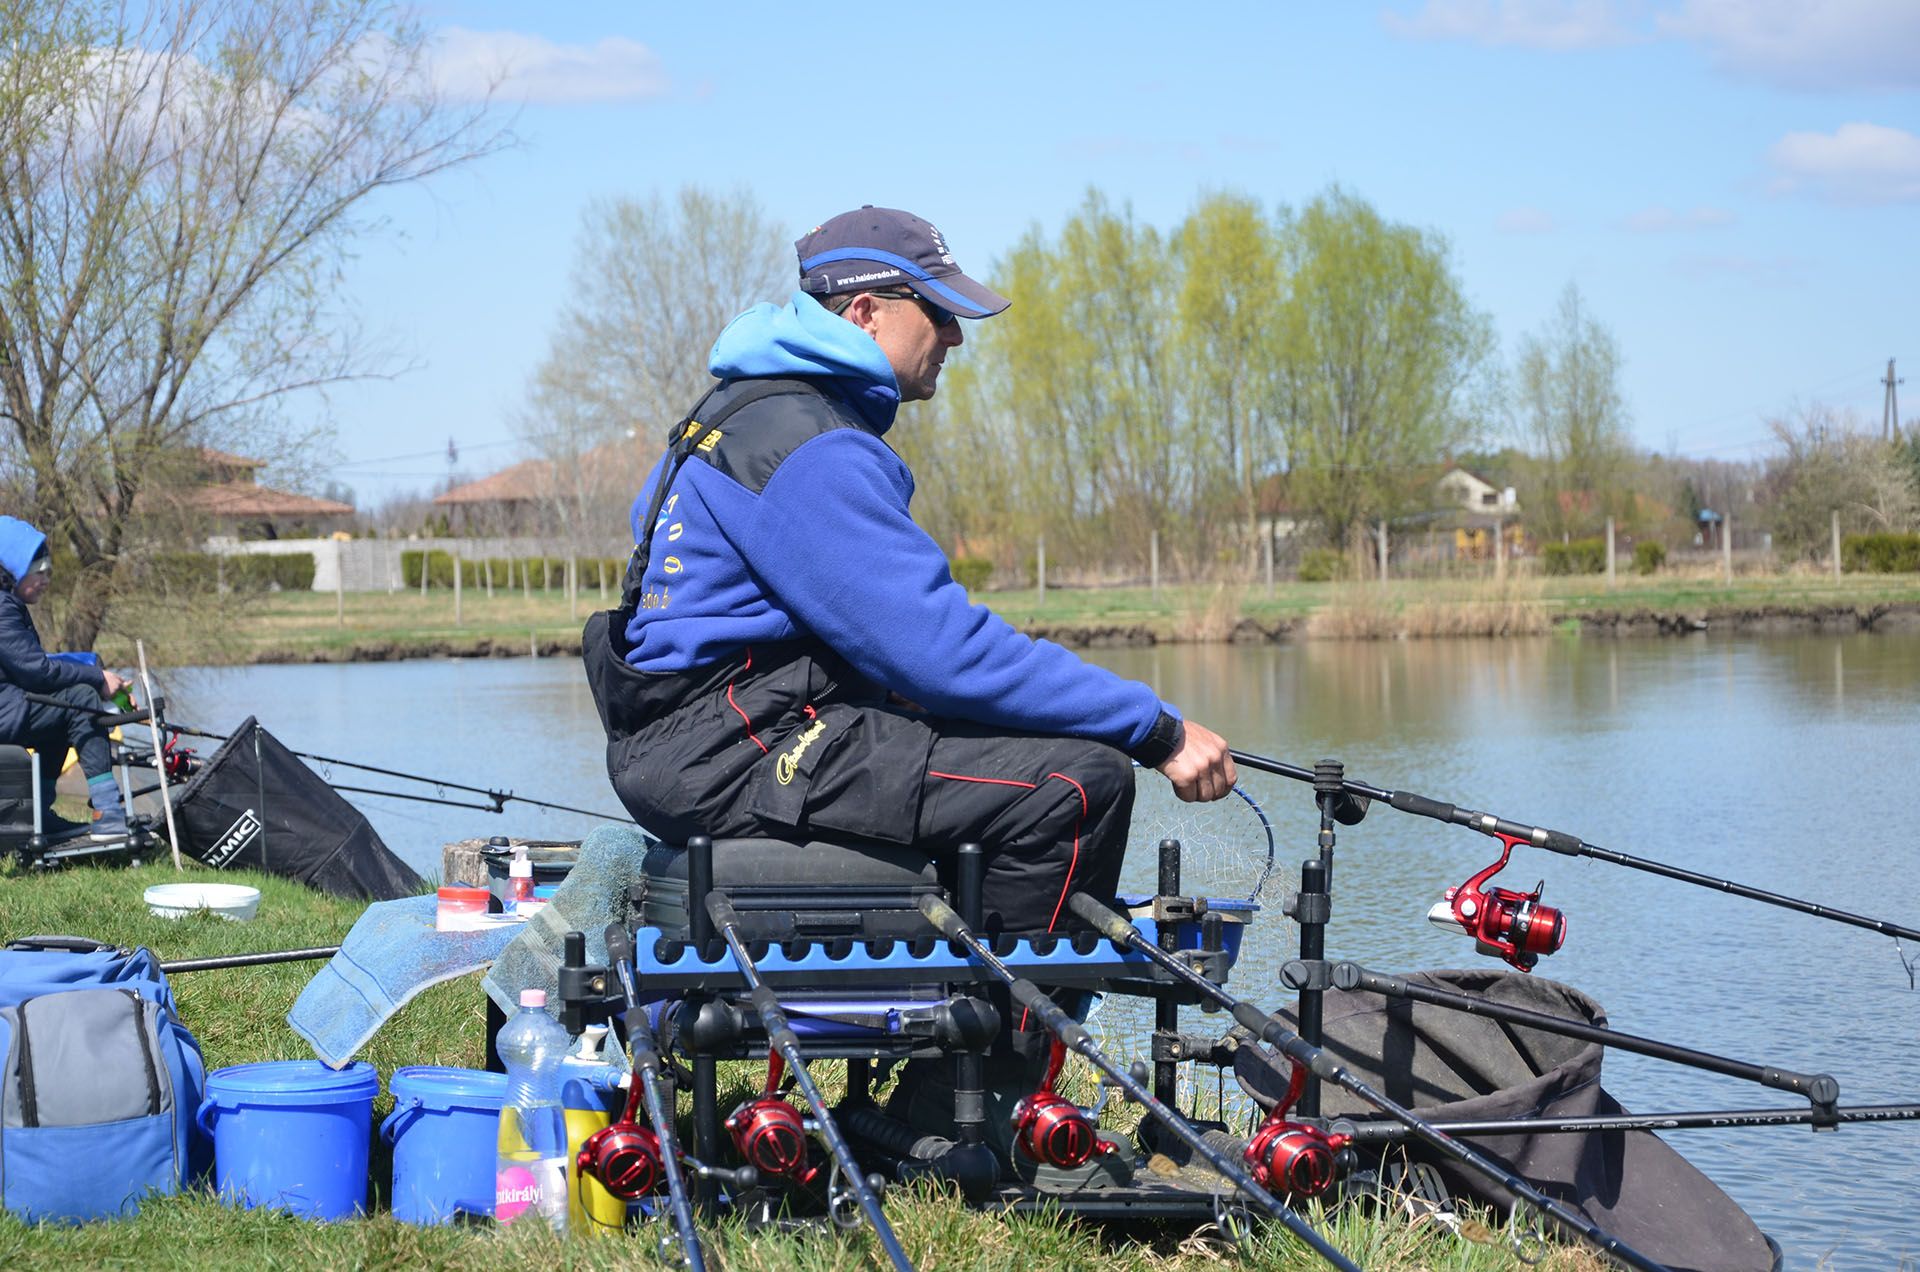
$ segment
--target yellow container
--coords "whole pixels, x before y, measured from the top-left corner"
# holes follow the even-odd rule
[[[569,1228],[572,1232],[601,1235],[620,1232],[624,1229],[627,1213],[627,1202],[614,1196],[596,1179],[581,1172],[578,1163],[579,1149],[591,1135],[610,1124],[611,1117],[585,1082],[568,1082],[565,1089],[564,1112],[568,1136]],[[592,1107],[576,1107],[590,1102]]]

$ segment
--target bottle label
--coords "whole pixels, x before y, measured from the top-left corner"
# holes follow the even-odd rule
[[[511,1223],[530,1210],[557,1224],[563,1222],[567,1198],[566,1159],[561,1156],[514,1162],[499,1169],[496,1178],[495,1218],[498,1223]]]

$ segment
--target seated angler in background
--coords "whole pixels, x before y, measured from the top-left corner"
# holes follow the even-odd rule
[[[54,697],[78,707],[97,707],[127,685],[125,680],[109,669],[47,657],[27,607],[40,601],[51,578],[52,561],[45,535],[26,521],[0,515],[0,743],[30,747],[40,756],[43,827],[48,837],[57,838],[89,831],[95,841],[108,842],[127,836],[128,825],[119,790],[112,775],[110,741],[96,714],[28,701],[26,693]],[[69,747],[76,751],[87,779],[90,803],[100,816],[89,826],[52,815],[51,806],[60,765]]]

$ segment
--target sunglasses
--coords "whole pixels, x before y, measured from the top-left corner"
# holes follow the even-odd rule
[[[918,304],[936,328],[943,328],[956,324],[958,320],[958,315],[936,305],[910,290],[874,290],[868,294],[887,299],[912,301]]]

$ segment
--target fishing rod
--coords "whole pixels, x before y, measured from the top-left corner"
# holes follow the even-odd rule
[[[241,954],[164,962],[160,964],[160,971],[168,974],[260,966],[287,962],[329,959],[339,952],[340,946],[332,946],[274,952]]]
[[[964,947],[968,954],[1008,987],[1015,1001],[1038,1018],[1057,1039],[1096,1066],[1112,1082],[1205,1161],[1211,1168],[1342,1272],[1359,1272],[1358,1266],[1331,1245],[1299,1215],[1260,1184],[1246,1169],[1235,1163],[1121,1065],[1100,1050],[1090,1033],[1030,980],[1020,976],[992,952],[948,903],[928,894],[919,899],[919,909],[942,935]]]
[[[1780,1125],[1807,1125],[1816,1117],[1809,1109],[1744,1109],[1653,1114],[1630,1114],[1431,1122],[1435,1128],[1453,1136],[1496,1136],[1559,1133],[1604,1133],[1698,1129],[1743,1129]],[[1328,1131],[1345,1137],[1352,1143],[1398,1142],[1413,1133],[1405,1126],[1391,1122],[1358,1122],[1347,1117],[1330,1120]],[[1845,1124],[1869,1124],[1920,1120],[1920,1104],[1844,1106],[1835,1110],[1835,1121]]]
[[[339,759],[294,751],[289,754],[313,763],[354,769],[442,788],[482,795],[489,801],[484,804],[443,799],[381,789],[331,784],[336,790],[501,814],[507,801],[624,823],[627,818],[523,796],[491,788],[482,788]],[[34,703],[94,716],[105,729],[128,724],[152,724],[160,701],[147,708],[120,711],[74,703],[45,695],[27,693],[25,698]],[[168,734],[190,736],[223,743],[231,740],[232,735],[222,735],[176,722],[166,722],[163,727]],[[135,792],[143,795],[162,788],[158,784]],[[147,752],[146,761],[153,764],[156,756]],[[155,750],[164,750],[157,737]]]
[[[1664,1268],[1480,1152],[1466,1146],[1354,1076],[1326,1051],[1288,1030],[1252,1003],[1237,997],[1147,939],[1132,923],[1083,892],[1069,899],[1069,908],[1104,936],[1144,955],[1182,984],[1197,991],[1229,1011],[1238,1023],[1283,1053],[1294,1064],[1294,1076],[1283,1111],[1304,1085],[1307,1071],[1346,1090],[1394,1119],[1415,1137],[1507,1190],[1557,1222],[1563,1229],[1609,1255],[1645,1272],[1665,1272]],[[1312,1129],[1283,1121],[1263,1128],[1248,1145],[1248,1155],[1298,1155],[1298,1131]]]
[[[1368,802],[1381,801],[1399,811],[1465,827],[1501,840],[1509,845],[1524,843],[1568,856],[1592,858],[1898,938],[1920,941],[1920,929],[1855,914],[1817,903],[1592,845],[1572,834],[1526,824],[1405,791],[1395,791],[1348,779],[1341,779],[1342,794],[1363,812]],[[1315,770],[1238,750],[1229,751],[1235,761],[1250,768],[1312,784]]]
[[[644,1007],[639,1002],[634,969],[634,944],[630,934],[618,923],[609,925],[604,933],[609,959],[624,1000],[623,1022],[632,1059],[633,1077],[626,1111],[620,1120],[590,1135],[578,1154],[579,1169],[599,1179],[612,1195],[633,1201],[664,1181],[673,1223],[689,1272],[705,1272],[704,1255],[695,1223],[686,1179],[682,1173],[672,1107],[663,1091],[665,1076],[658,1047]],[[643,1098],[651,1129],[640,1126],[634,1118],[636,1095]],[[671,1253],[663,1237],[660,1248],[663,1257]],[[747,1179],[749,1185],[757,1179],[757,1171]]]
[[[294,751],[288,752],[295,757],[312,763],[353,769],[437,787],[481,795],[488,799],[488,804],[475,804],[368,788],[340,786],[336,789],[503,814],[505,803],[510,801],[524,803],[532,806],[619,822],[629,822],[628,818],[518,795],[509,790],[483,788],[335,758]],[[168,728],[176,733],[221,742],[231,741],[231,735],[222,735],[176,723],[169,723]]]
[[[784,1060],[813,1113],[816,1126],[890,1262],[901,1272],[913,1272],[913,1266],[884,1214],[875,1187],[862,1172],[823,1095],[809,1072],[797,1037],[777,999],[762,978],[740,932],[740,918],[724,895],[714,891],[707,896],[706,908],[748,986],[749,995],[770,1043],[768,1088],[761,1098],[741,1108],[728,1123],[740,1141],[755,1137],[784,1144],[796,1130],[797,1117],[791,1119],[770,1106],[770,1101],[791,1113],[793,1107],[773,1094],[778,1072],[776,1058]],[[781,1152],[783,1167],[792,1159],[786,1151]],[[791,1168],[773,1173],[794,1174]],[[829,1208],[834,1204],[829,1189]]]
[[[1330,968],[1332,986],[1344,990],[1357,989],[1520,1025],[1543,1032],[1586,1041],[1748,1081],[1764,1086],[1805,1096],[1811,1105],[1810,1117],[1816,1129],[1831,1129],[1840,1092],[1837,1080],[1828,1074],[1807,1074],[1774,1066],[1739,1061],[1541,1012],[1370,971],[1352,962],[1339,962]]]

